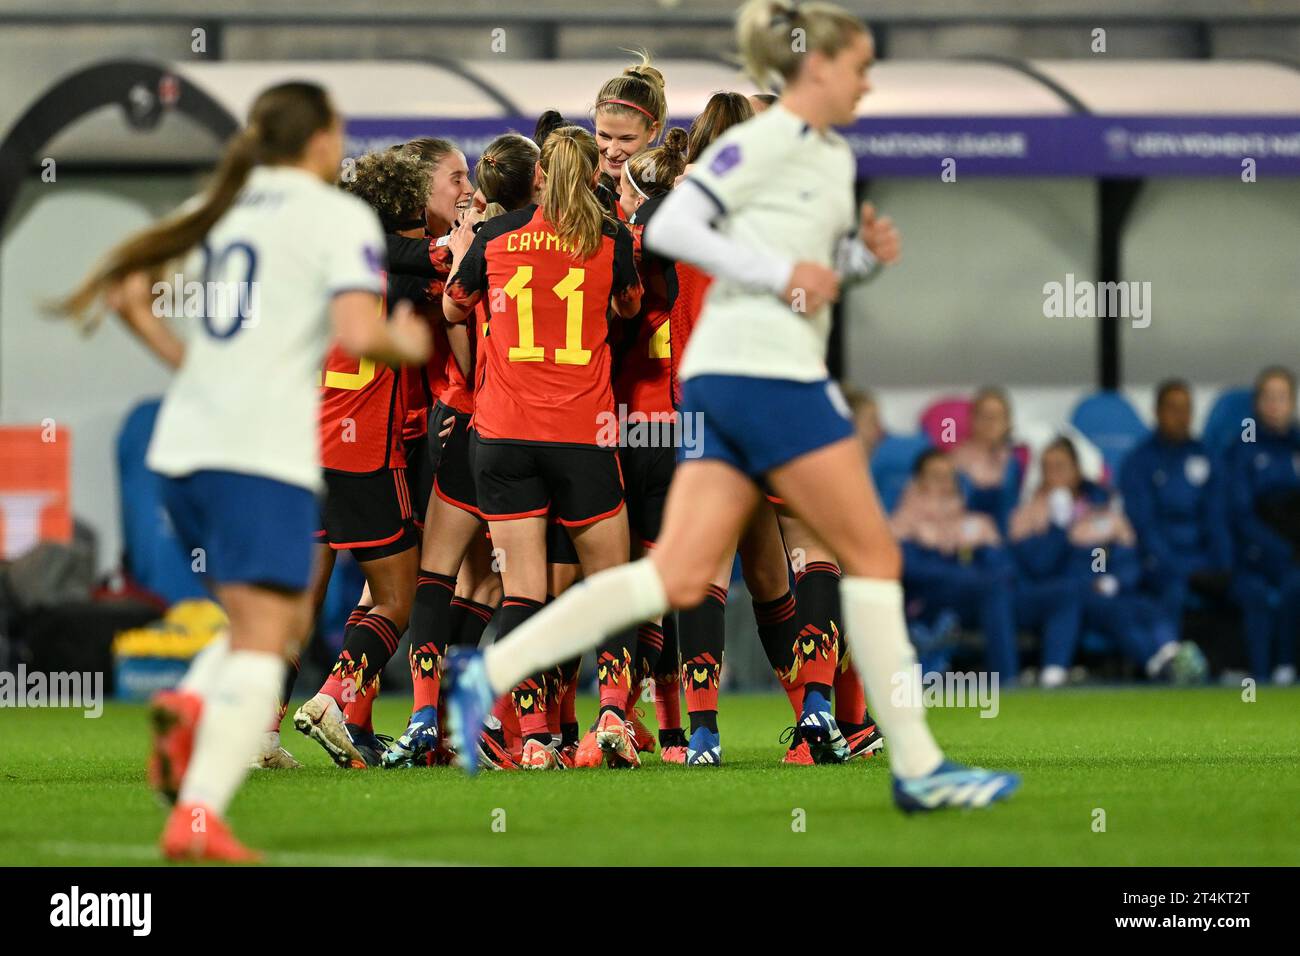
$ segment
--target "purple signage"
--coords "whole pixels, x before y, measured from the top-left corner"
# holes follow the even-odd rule
[[[955,160],[958,176],[1177,176],[1240,177],[1245,162],[1252,159],[1257,177],[1300,177],[1300,116],[1110,116],[1072,115],[1060,117],[887,117],[863,119],[841,131],[856,155],[860,176],[939,176],[945,160]],[[385,119],[353,118],[347,124],[348,152],[353,155],[419,136],[441,136],[458,143],[472,164],[489,141],[508,130],[531,135],[535,119],[527,117],[454,119],[414,118]],[[670,125],[689,126],[688,118],[671,120]]]

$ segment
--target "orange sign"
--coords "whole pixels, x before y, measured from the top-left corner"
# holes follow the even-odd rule
[[[17,558],[42,541],[70,541],[72,533],[72,520],[70,504],[70,454],[71,436],[68,427],[49,422],[45,425],[29,426],[0,426],[0,560]]]

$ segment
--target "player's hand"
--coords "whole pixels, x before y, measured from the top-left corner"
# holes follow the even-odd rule
[[[459,224],[451,233],[448,239],[448,246],[454,260],[458,263],[468,250],[474,239],[474,226],[481,217],[481,212],[472,208],[467,211]]]
[[[839,277],[834,270],[814,262],[802,261],[796,263],[784,293],[784,299],[796,311],[806,315],[816,313],[824,306],[836,300],[839,294]]]
[[[890,217],[877,217],[874,205],[870,203],[864,203],[861,208],[860,237],[863,243],[876,259],[885,265],[895,264],[901,257],[901,235]]]
[[[418,365],[427,361],[432,351],[432,336],[428,324],[416,314],[410,302],[403,300],[394,309],[388,324],[389,333],[396,350],[401,354],[403,364]]]
[[[134,309],[149,308],[151,303],[153,282],[146,271],[135,271],[128,274],[110,285],[105,294],[105,304],[114,311],[123,315]]]
[[[454,429],[455,421],[455,416],[449,416],[443,420],[442,425],[437,435],[444,444],[447,438]]]
[[[481,214],[486,208],[488,202],[481,189],[477,189],[474,193],[471,199],[471,208]]]

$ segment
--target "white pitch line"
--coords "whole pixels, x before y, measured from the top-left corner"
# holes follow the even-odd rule
[[[265,855],[264,863],[273,866],[380,867],[455,867],[468,865],[451,861],[402,859],[376,856],[344,856],[306,852],[280,851],[267,851]],[[60,856],[91,858],[120,857],[149,862],[164,863],[158,847],[150,845],[88,843],[47,841],[35,845],[36,849]]]

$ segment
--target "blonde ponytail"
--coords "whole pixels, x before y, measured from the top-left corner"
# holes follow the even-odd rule
[[[789,82],[798,74],[805,54],[815,51],[832,57],[848,45],[858,33],[866,30],[864,23],[847,11],[831,3],[814,1],[803,3],[792,0],[748,0],[737,14],[737,39],[742,61],[747,73],[761,88],[770,89]]]
[[[543,217],[552,227],[560,239],[571,247],[575,258],[585,260],[595,254],[600,247],[606,213],[591,189],[600,157],[593,135],[581,127],[567,126],[558,128],[549,134],[541,151],[540,163],[546,176],[546,186],[542,206]]]

